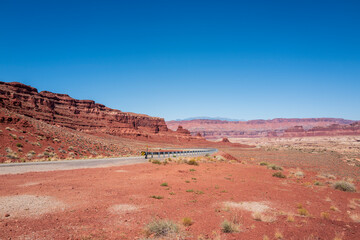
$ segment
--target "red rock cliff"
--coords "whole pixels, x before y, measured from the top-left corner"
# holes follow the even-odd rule
[[[158,133],[170,134],[170,133],[163,118],[151,117],[146,115],[124,112],[106,107],[91,100],[80,100],[74,99],[67,95],[48,92],[46,91],[38,92],[36,88],[15,82],[8,83],[0,82],[0,107],[5,108],[13,112],[20,114],[55,125],[74,129],[80,131],[91,133],[103,133],[121,136],[145,136],[154,135]]]

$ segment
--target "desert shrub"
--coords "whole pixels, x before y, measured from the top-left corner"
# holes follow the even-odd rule
[[[283,239],[283,235],[279,230],[275,230],[277,231],[274,233],[274,238],[277,239]]]
[[[189,171],[197,171],[194,169],[189,169]]]
[[[308,216],[309,214],[309,213],[305,208],[301,207],[302,208],[298,208],[298,213],[302,216]]]
[[[262,221],[262,217],[261,213],[257,212],[252,215],[254,220],[258,221]]]
[[[320,217],[321,215],[321,218],[325,219],[329,219],[330,215],[328,212],[321,212]]]
[[[231,233],[240,231],[239,230],[239,229],[238,225],[230,221],[226,220],[224,220],[221,224],[221,228],[222,232],[227,233]]]
[[[287,221],[290,222],[294,222],[295,220],[293,215],[288,215],[287,217]]]
[[[202,195],[200,194],[204,194],[204,192],[203,191],[196,190],[198,191],[195,191],[195,194]]]
[[[161,186],[168,186],[168,183],[165,182],[160,185]]]
[[[270,165],[266,162],[260,162],[260,164],[258,165],[265,166]]]
[[[335,182],[333,186],[334,188],[342,191],[351,192],[355,192],[356,190],[355,186],[354,185],[354,184],[344,181],[337,181],[339,182]]]
[[[8,153],[7,153],[6,157],[10,159],[18,159],[19,158],[16,152],[10,152]]]
[[[151,160],[152,163],[155,164],[161,165],[161,161],[157,160]]]
[[[194,190],[193,189],[190,189],[186,190],[186,192],[194,192]]]
[[[188,161],[187,164],[189,165],[193,165],[198,166],[199,165],[197,161],[194,159],[192,159]]]
[[[20,143],[17,143],[16,146],[20,148],[24,146]]]
[[[338,211],[338,208],[334,206],[332,206],[331,205],[330,210],[334,211]]]
[[[170,220],[165,219],[163,220],[153,220],[153,221],[146,225],[145,230],[147,236],[164,237],[174,234],[178,233],[179,231],[179,227],[177,224]]]
[[[276,172],[271,176],[281,178],[286,178],[286,176],[281,172]]]
[[[185,226],[191,226],[193,223],[192,219],[188,217],[186,217],[182,219],[182,224]]]
[[[269,169],[276,170],[283,170],[283,168],[274,164],[269,164],[268,167]]]
[[[17,135],[15,134],[10,134],[12,133],[8,134],[15,140],[17,139]]]
[[[319,186],[323,185],[320,183],[322,182],[317,181],[316,182],[315,180],[314,185]]]
[[[162,199],[165,197],[157,195],[153,195],[151,196],[149,197],[151,198],[158,199]]]

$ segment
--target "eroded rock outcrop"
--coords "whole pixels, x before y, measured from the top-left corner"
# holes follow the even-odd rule
[[[176,132],[169,130],[163,118],[153,117],[147,115],[131,113],[109,108],[102,104],[96,103],[91,100],[77,100],[65,94],[54,93],[46,91],[38,92],[37,89],[18,82],[0,82],[0,107],[19,114],[54,125],[68,128],[92,134],[108,134],[117,136],[140,137],[148,138],[159,137],[173,137],[178,139],[179,136],[193,139],[197,139],[197,137],[190,136],[190,132],[182,128]]]

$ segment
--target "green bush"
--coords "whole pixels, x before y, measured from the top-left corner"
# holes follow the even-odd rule
[[[160,185],[161,186],[168,186],[168,183],[165,182]]]
[[[258,165],[265,166],[270,165],[266,162],[260,162],[260,164]]]
[[[20,143],[17,143],[16,146],[20,148],[24,146]]]

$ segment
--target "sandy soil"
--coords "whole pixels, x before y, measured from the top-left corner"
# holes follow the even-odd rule
[[[4,175],[0,176],[0,200],[2,205],[0,223],[0,239],[144,239],[144,226],[155,219],[169,219],[180,225],[185,239],[262,239],[266,236],[270,239],[308,239],[332,239],[336,236],[346,239],[360,239],[360,194],[356,192],[343,192],[332,188],[333,182],[345,177],[360,189],[359,179],[355,177],[349,178],[357,172],[357,167],[349,165],[337,158],[331,159],[339,169],[347,165],[349,169],[339,175],[325,177],[316,169],[325,167],[329,155],[322,153],[317,154],[317,158],[312,160],[314,167],[308,168],[298,162],[304,161],[315,154],[279,150],[275,151],[267,151],[260,149],[223,148],[222,150],[238,158],[241,163],[236,161],[216,161],[212,157],[196,166],[180,163],[170,163],[166,165],[160,165],[149,163],[115,167]],[[276,171],[257,165],[258,160],[272,162],[279,158],[289,159],[282,172],[288,177],[282,179],[271,176]],[[222,233],[220,224],[226,219],[239,225],[239,233]],[[27,198],[32,198],[27,203],[27,209],[39,209],[40,214],[19,214],[24,212],[23,205],[14,205],[13,198],[20,202]],[[191,218],[194,223],[190,226],[182,226],[182,220],[185,216]],[[307,210],[308,214],[304,216],[299,214],[299,208]],[[304,177],[296,177],[294,173],[302,170]],[[160,200],[150,196],[162,196]],[[320,185],[313,185],[317,180]],[[168,186],[160,186],[166,182]],[[297,168],[290,167],[293,163]],[[47,207],[50,201],[52,207]],[[48,211],[41,211],[45,207]]]

